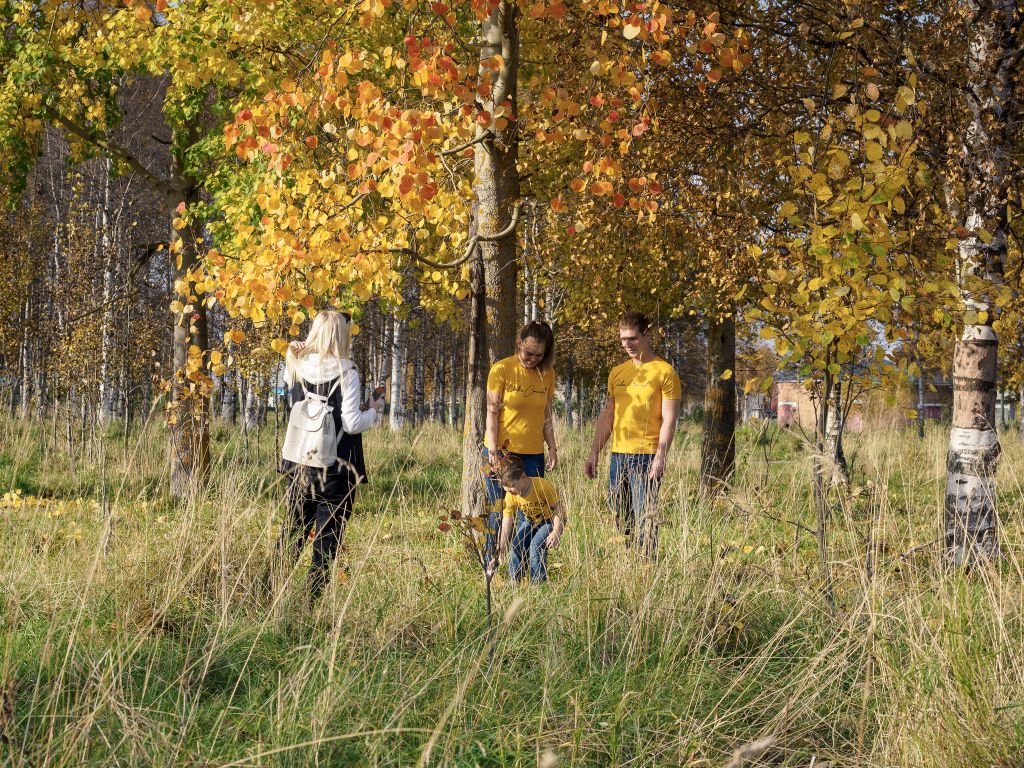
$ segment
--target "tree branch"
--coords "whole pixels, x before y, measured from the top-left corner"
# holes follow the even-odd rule
[[[523,203],[520,201],[515,204],[512,215],[512,218],[509,224],[505,229],[498,233],[490,235],[478,235],[474,238],[485,242],[494,242],[505,238],[514,233],[520,219]]]
[[[52,121],[76,136],[113,157],[124,162],[148,181],[151,186],[162,195],[167,196],[173,191],[168,183],[158,177],[147,168],[133,155],[123,148],[108,141],[104,138],[89,132],[53,110],[46,110]]]
[[[405,248],[399,248],[389,249],[389,252],[408,255],[421,263],[434,269],[443,270],[455,269],[466,263],[472,256],[474,250],[478,244],[478,237],[472,237],[467,244],[466,250],[461,258],[451,262],[437,262],[422,256],[415,249]]]
[[[440,156],[445,157],[458,154],[464,151],[472,146],[494,138],[493,132],[489,129],[479,135],[468,141],[458,146],[441,152]]]

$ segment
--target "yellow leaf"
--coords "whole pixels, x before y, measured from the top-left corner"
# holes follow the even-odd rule
[[[871,141],[867,143],[865,151],[867,159],[872,162],[880,160],[883,155],[883,151],[882,146],[877,142]]]
[[[634,39],[641,33],[641,27],[632,23],[627,23],[623,29],[623,37],[628,40]]]
[[[807,111],[812,113],[816,110],[816,105],[814,99],[810,98],[805,98],[801,101],[807,110]]]
[[[730,380],[733,376],[733,372],[731,369],[727,369],[721,373],[721,377],[720,375],[721,380]]]
[[[779,216],[782,218],[787,218],[795,213],[797,209],[796,205],[792,201],[788,201],[782,205],[779,211]]]

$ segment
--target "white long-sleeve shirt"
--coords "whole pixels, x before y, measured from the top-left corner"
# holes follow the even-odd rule
[[[331,357],[321,360],[317,353],[311,353],[300,360],[299,367],[299,375],[307,384],[320,384],[341,377],[340,390],[342,406],[341,415],[342,427],[347,434],[359,434],[373,427],[377,419],[377,412],[371,408],[365,411],[360,410],[362,390],[358,371],[350,358],[340,359]],[[286,370],[286,383],[292,384],[290,372]]]

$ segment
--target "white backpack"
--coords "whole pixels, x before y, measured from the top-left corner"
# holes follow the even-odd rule
[[[327,404],[330,398],[341,382],[340,375],[326,396],[322,396],[313,391],[307,390],[304,382],[300,381],[305,398],[297,402],[291,407],[286,434],[282,448],[282,455],[284,459],[301,465],[323,469],[333,467],[337,461],[337,437],[333,415],[333,407]]]

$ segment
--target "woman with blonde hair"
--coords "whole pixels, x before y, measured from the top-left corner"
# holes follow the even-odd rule
[[[281,551],[292,559],[296,559],[311,531],[315,529],[312,563],[307,580],[311,599],[318,597],[324,589],[343,536],[345,525],[351,515],[357,485],[367,480],[360,434],[375,424],[384,399],[371,399],[368,410],[361,410],[361,388],[359,376],[350,356],[351,342],[350,315],[326,309],[315,316],[305,342],[296,342],[289,346],[286,356],[285,380],[291,387],[292,404],[305,399],[307,391],[328,398],[338,439],[337,462],[325,469],[304,466],[282,459],[282,470],[290,476],[286,498],[287,516],[281,538]]]

